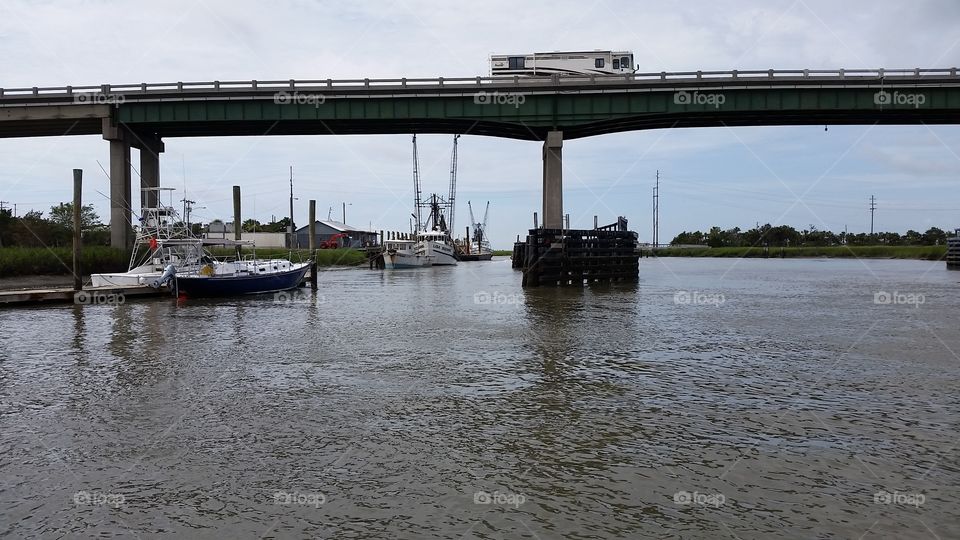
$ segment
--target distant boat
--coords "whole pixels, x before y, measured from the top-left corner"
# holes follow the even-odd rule
[[[482,222],[477,222],[474,217],[471,202],[468,200],[468,205],[473,232],[473,239],[470,238],[470,227],[467,228],[467,236],[458,246],[458,258],[462,261],[490,261],[494,255],[486,238],[486,232],[489,213],[489,201],[487,202],[485,214]]]

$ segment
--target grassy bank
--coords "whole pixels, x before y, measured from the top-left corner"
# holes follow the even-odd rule
[[[512,250],[493,250],[493,255],[496,256],[512,256],[513,254]]]
[[[943,258],[946,252],[946,246],[829,246],[827,247],[811,247],[769,248],[768,254],[764,252],[763,248],[755,247],[685,248],[665,248],[656,250],[656,255],[663,257],[746,257],[750,258],[775,257],[790,257],[869,258],[939,260]]]
[[[60,248],[38,248],[6,247],[0,249],[0,277],[8,277],[30,275],[59,275],[70,274],[72,270],[72,249],[64,247]],[[105,272],[126,271],[129,263],[129,253],[123,250],[102,246],[85,246],[82,251],[81,269],[84,274]]]
[[[333,266],[354,266],[365,264],[367,260],[365,253],[355,249],[341,248],[343,249],[316,249],[316,259],[318,266],[324,267]],[[295,262],[302,260],[307,262],[310,258],[310,250],[291,250],[279,248],[257,248],[256,252],[257,258],[289,258]],[[231,256],[235,253],[229,249],[214,249],[213,254],[219,256]],[[243,250],[245,255],[252,253],[251,250]]]

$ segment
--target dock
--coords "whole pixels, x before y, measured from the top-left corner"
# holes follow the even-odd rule
[[[156,289],[146,286],[135,287],[86,287],[79,291],[75,291],[72,287],[47,288],[39,289],[17,289],[0,291],[0,308],[37,304],[74,303],[80,305],[105,305],[122,304],[129,298],[158,297],[171,295],[167,289]]]

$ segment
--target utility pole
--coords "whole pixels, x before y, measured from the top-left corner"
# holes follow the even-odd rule
[[[344,201],[342,204],[342,223],[346,224],[345,214],[345,210],[346,204]]]
[[[190,216],[192,212],[192,207],[197,201],[190,200],[185,198],[180,201],[183,202],[184,216],[185,221],[187,230],[191,230]]]
[[[658,248],[659,242],[658,230],[659,224],[659,169],[656,172],[656,181],[653,190],[653,246]]]
[[[874,213],[876,208],[876,204],[875,197],[871,194],[870,203],[870,208],[869,206],[871,217],[870,232],[871,237],[874,233]]]

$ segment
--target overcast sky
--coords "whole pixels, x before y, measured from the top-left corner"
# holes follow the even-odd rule
[[[960,3],[955,0],[902,2],[813,0],[643,2],[606,0],[563,1],[399,2],[256,2],[193,0],[182,2],[5,2],[0,7],[0,87],[246,79],[421,77],[487,75],[489,54],[582,49],[633,50],[642,71],[754,69],[797,69],[950,67],[960,65]],[[564,205],[575,226],[591,226],[595,214],[606,224],[623,214],[645,242],[651,235],[651,188],[658,168],[661,172],[661,242],[684,230],[774,223],[861,232],[869,229],[868,198],[877,196],[876,226],[879,231],[960,227],[960,202],[955,185],[960,173],[960,129],[952,126],[814,126],[656,130],[615,134],[564,142]],[[307,199],[317,199],[318,213],[338,219],[345,201],[349,224],[376,229],[406,229],[412,205],[411,148],[409,135],[377,136],[247,137],[166,139],[160,182],[200,202],[194,220],[231,219],[231,185],[242,185],[244,214],[265,222],[288,213],[288,166],[294,165],[298,224],[306,223]],[[478,212],[490,200],[490,234],[496,248],[508,248],[514,238],[532,225],[532,213],[540,209],[541,143],[471,136],[461,137],[457,230],[467,225],[467,199]],[[71,199],[71,168],[84,168],[84,194],[105,221],[109,218],[108,181],[100,165],[108,169],[108,144],[98,136],[0,140],[0,200],[16,203],[19,214]],[[452,137],[422,134],[419,138],[424,191],[446,192]]]

